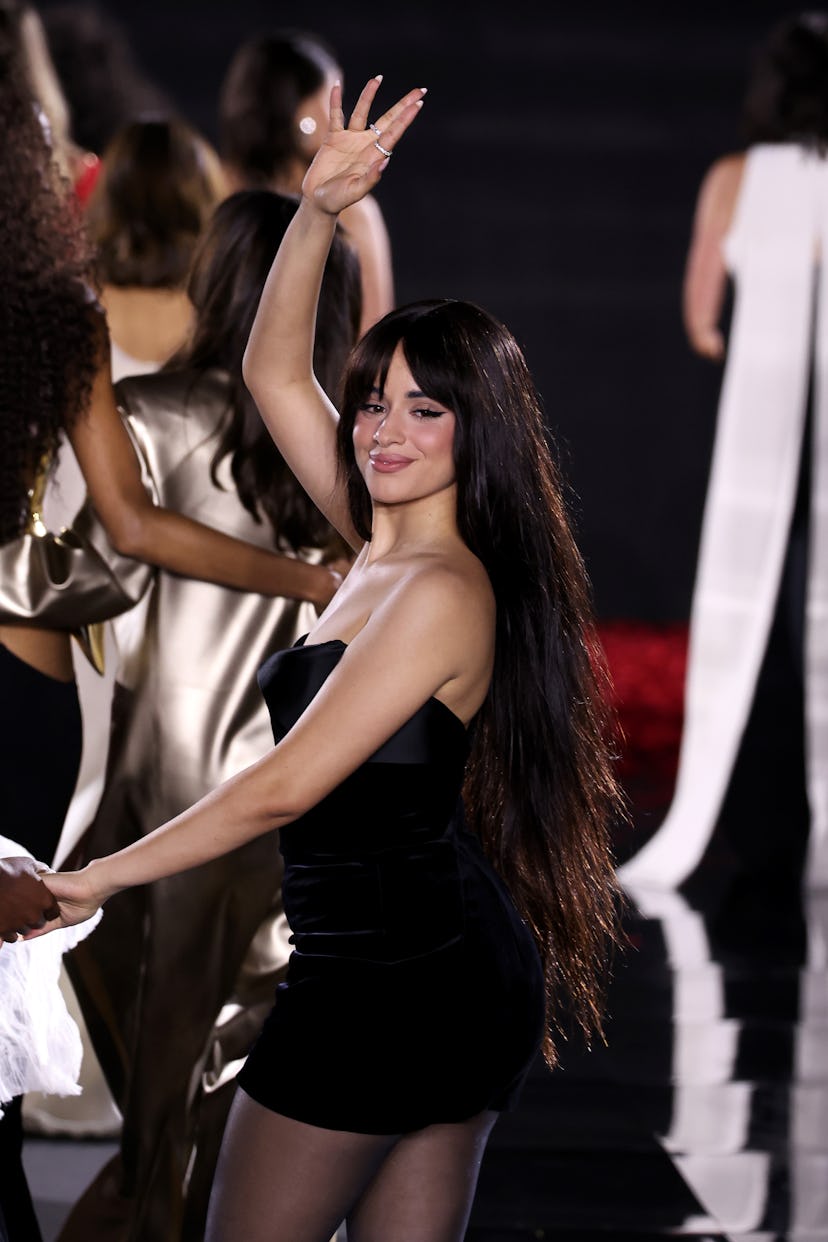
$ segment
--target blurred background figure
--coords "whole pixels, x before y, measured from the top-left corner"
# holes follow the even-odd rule
[[[219,102],[219,149],[231,188],[269,188],[284,194],[298,194],[306,171],[326,134],[330,92],[334,82],[344,77],[334,50],[321,37],[304,31],[284,30],[252,38],[237,49],[223,82]],[[389,238],[380,207],[372,195],[343,212],[342,224],[359,257],[362,275],[363,306],[361,332],[395,306]]]
[[[29,8],[4,0],[0,8],[0,100],[2,120],[0,213],[2,217],[3,348],[0,352],[0,381],[3,440],[0,539],[0,590],[38,590],[44,580],[17,556],[22,540],[42,570],[56,545],[45,533],[49,525],[60,527],[88,489],[107,539],[138,560],[165,565],[183,580],[195,573],[256,595],[323,602],[332,595],[336,579],[327,571],[281,555],[259,536],[248,546],[153,504],[142,479],[138,459],[117,410],[111,386],[108,327],[95,293],[95,259],[69,176],[65,176],[36,90],[44,79],[32,71]],[[36,630],[13,607],[2,628],[3,709],[8,713],[3,733],[4,811],[8,827],[46,863],[91,821],[100,791],[84,774],[102,775],[110,721],[109,696],[116,664],[111,651],[102,680],[100,644],[90,643],[85,614],[66,581],[61,606]],[[217,163],[184,126],[175,173],[194,200],[175,228],[144,232],[143,237],[130,236],[135,256],[175,263],[178,284],[185,279],[195,244],[217,197],[207,193],[209,171],[218,176]],[[106,1100],[95,1098],[93,1063],[87,1058],[82,1101],[68,1103],[69,1117],[61,1115],[59,1102],[27,1098],[28,1124],[89,1134],[111,1129],[119,1121]],[[132,599],[110,571],[97,599],[99,619],[127,608]],[[70,647],[70,632],[83,630],[84,647]],[[136,561],[121,559],[118,570],[133,575]],[[177,123],[159,122],[161,134],[177,130]],[[183,288],[178,293],[190,323],[189,303]],[[169,344],[167,353],[187,335],[183,328]],[[19,1101],[8,1114],[19,1128]],[[85,764],[77,773],[83,735]],[[201,515],[216,523],[209,506]],[[170,202],[161,181],[158,195]]]
[[[719,824],[713,845],[735,869],[806,877],[811,884],[828,884],[828,356],[828,87],[828,14],[807,13],[776,25],[758,54],[746,98],[748,151],[719,159],[705,176],[698,201],[684,284],[684,321],[691,348],[709,359],[726,359],[691,619],[684,727],[675,797],[665,822],[643,849],[619,870],[628,886],[670,887],[684,882],[700,862]],[[735,281],[735,298],[727,351],[721,322],[729,276]]]
[[[87,223],[96,253],[102,300],[110,330],[113,380],[158,369],[187,338],[192,309],[185,286],[195,248],[225,188],[218,159],[209,144],[186,123],[171,117],[154,117],[131,120],[114,135],[103,152],[102,169],[87,206]]]
[[[93,257],[80,213],[36,89],[43,80],[31,70],[31,10],[8,0],[0,2],[0,280],[3,289],[0,361],[0,590],[14,595],[15,587],[38,594],[55,542],[49,538],[42,517],[43,496],[66,438],[70,437],[102,526],[112,543],[141,561],[164,564],[180,574],[199,573],[244,588],[262,590],[285,559],[259,547],[247,548],[249,577],[239,573],[245,548],[236,541],[154,505],[145,488],[137,457],[117,411],[112,391],[106,320],[95,294]],[[75,631],[91,659],[98,654],[85,629],[86,615],[58,591],[54,609],[37,627],[12,606],[0,626],[0,778],[5,830],[46,865],[54,859],[78,771],[83,731],[69,635]],[[2,1211],[11,1238],[32,1242],[40,1235],[20,1174],[21,1110],[19,1098],[11,1102],[0,1125]],[[129,595],[107,574],[96,598],[104,616],[128,607]]]
[[[19,35],[24,69],[32,96],[36,99],[43,119],[47,127],[54,161],[63,176],[73,182],[82,170],[82,152],[74,141],[71,132],[70,112],[50,56],[43,22],[39,12],[28,4],[7,7],[19,9]]]
[[[95,3],[65,3],[45,7],[41,19],[49,52],[70,117],[72,141],[82,153],[82,170],[74,185],[81,201],[86,201],[97,179],[101,155],[117,132],[129,121],[146,114],[171,115],[175,110],[170,98],[138,65],[125,31],[117,20]]]
[[[225,188],[218,159],[209,144],[188,124],[171,116],[130,120],[116,132],[104,150],[100,171],[86,207],[87,230],[96,256],[96,274],[109,329],[112,379],[157,370],[185,341],[192,322],[192,309],[185,287],[195,248]],[[75,796],[68,812],[65,836],[70,843],[90,821],[101,793],[108,740],[108,726],[118,643],[130,646],[133,633],[143,631],[143,606],[108,628],[100,640],[105,654],[103,676],[96,675],[85,662],[76,662],[84,721],[84,750]],[[43,503],[46,526],[56,530],[69,523],[85,497],[86,484],[68,445]],[[82,1111],[91,1100],[86,1102],[71,1107]]]
[[[141,631],[119,655],[108,768],[101,805],[72,859],[77,862],[133,841],[263,755],[272,745],[266,709],[256,683],[256,670],[269,654],[292,645],[316,618],[309,597],[322,609],[335,591],[339,576],[318,562],[340,556],[344,546],[301,489],[272,441],[242,380],[242,356],[272,258],[297,204],[264,190],[235,194],[219,207],[197,255],[188,288],[196,318],[189,342],[160,373],[124,380],[115,388],[155,500],[194,517],[203,514],[228,534],[285,554],[284,599],[230,591],[173,574],[155,574]],[[280,895],[281,861],[272,839],[256,842],[228,858],[112,903],[105,931],[86,953],[68,964],[92,1040],[124,1120],[120,1154],[103,1170],[69,1218],[63,1239],[150,1238],[163,1242],[202,1237],[208,1198],[225,1119],[235,1087],[235,1073],[262,1024],[289,953]],[[320,382],[335,395],[346,357],[356,339],[360,313],[359,265],[351,246],[339,236],[329,259],[321,293],[316,363]],[[83,547],[66,554],[57,592],[15,590],[17,612],[41,610],[57,597],[73,596],[71,568],[87,555]],[[75,520],[86,544],[104,546],[90,505]],[[94,591],[101,570],[89,564],[82,590]]]
[[[102,318],[95,313],[87,284],[92,264],[76,212],[61,191],[61,171],[49,139],[56,131],[34,91],[36,85],[46,92],[53,84],[35,14],[10,0],[1,0],[0,7],[0,283],[2,287],[2,346],[0,350],[0,555],[36,522],[40,497],[62,433],[88,407],[101,352]],[[77,774],[81,745],[81,716],[66,635],[0,625],[0,784],[3,790],[3,831],[47,865],[52,862]],[[10,1242],[37,1242],[40,1236],[22,1168],[21,1096],[8,1101],[0,1122],[0,1215]],[[13,1020],[14,990],[0,999],[6,1021]]]

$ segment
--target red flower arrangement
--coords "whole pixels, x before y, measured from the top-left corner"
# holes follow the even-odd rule
[[[688,628],[684,623],[657,625],[637,621],[614,620],[599,622],[598,637],[603,648],[610,677],[613,706],[618,718],[620,733],[619,776],[632,802],[640,808],[666,808],[672,795],[677,766],[683,719],[684,684],[687,658]]]

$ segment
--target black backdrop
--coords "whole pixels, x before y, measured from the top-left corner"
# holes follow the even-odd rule
[[[182,114],[214,140],[216,91],[236,44],[253,32],[283,25],[303,26],[326,36],[339,51],[350,99],[365,77],[383,71],[385,101],[415,84],[431,90],[424,110],[378,192],[393,239],[398,300],[437,295],[470,297],[507,322],[523,346],[536,378],[572,490],[572,509],[602,616],[668,621],[687,616],[720,380],[719,370],[690,356],[680,326],[680,283],[695,197],[704,170],[716,156],[740,146],[739,110],[752,48],[789,9],[763,0],[743,0],[742,4],[601,2],[563,5],[521,0],[465,4],[442,0],[397,4],[317,0],[315,4],[256,0],[113,0],[103,5],[128,31],[143,69],[171,94]]]

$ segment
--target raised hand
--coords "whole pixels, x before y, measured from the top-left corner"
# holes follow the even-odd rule
[[[40,878],[40,870],[34,861],[27,857],[0,858],[0,944],[6,941],[13,944],[18,938],[27,936],[33,929],[43,927],[47,920],[56,918],[58,913],[53,897]]]
[[[421,88],[410,91],[371,124],[369,120],[370,109],[382,80],[380,75],[369,80],[360,95],[346,127],[342,107],[342,88],[339,82],[332,88],[329,131],[305,176],[302,188],[303,195],[328,214],[336,215],[369,193],[377,183],[400,139],[419,113],[426,90]]]

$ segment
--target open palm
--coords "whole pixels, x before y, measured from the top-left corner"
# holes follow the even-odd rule
[[[325,213],[336,215],[369,193],[379,180],[388,158],[378,147],[377,142],[390,153],[421,110],[425,90],[420,88],[410,91],[376,120],[374,129],[368,128],[369,113],[382,78],[373,78],[364,86],[346,127],[342,106],[342,90],[339,82],[332,88],[329,130],[305,176],[302,188],[303,194]]]

